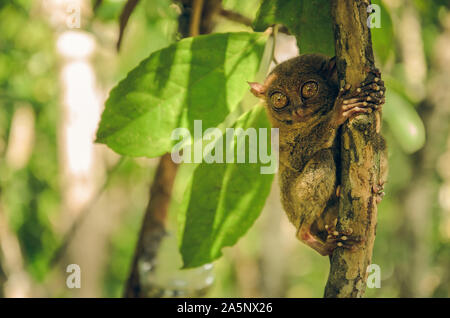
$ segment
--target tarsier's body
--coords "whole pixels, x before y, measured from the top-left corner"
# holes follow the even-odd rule
[[[347,84],[339,91],[335,60],[321,55],[310,54],[297,57],[280,64],[269,74],[264,84],[250,83],[252,93],[265,100],[268,115],[273,128],[279,128],[280,140],[280,165],[279,174],[282,204],[290,220],[298,230],[297,237],[323,255],[330,255],[336,246],[352,247],[360,238],[351,237],[351,233],[338,233],[335,228],[338,210],[338,197],[339,193],[336,175],[336,157],[338,153],[336,138],[338,128],[348,119],[360,113],[366,113],[380,109],[384,101],[384,86],[378,71],[374,69],[372,78],[350,93],[351,86]],[[375,189],[376,193],[381,189]]]

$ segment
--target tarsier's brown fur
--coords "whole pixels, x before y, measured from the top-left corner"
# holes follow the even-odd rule
[[[297,237],[323,255],[329,255],[338,246],[353,248],[360,238],[351,237],[351,233],[338,233],[335,228],[338,210],[338,191],[336,164],[338,153],[336,138],[338,128],[348,119],[360,113],[366,113],[380,110],[383,103],[385,89],[378,70],[374,70],[366,82],[361,84],[350,93],[351,86],[347,84],[339,91],[335,59],[316,54],[309,54],[294,58],[277,65],[265,80],[264,84],[250,83],[251,90],[256,96],[265,100],[267,113],[273,127],[279,128],[280,142],[280,162],[279,177],[281,192],[281,201],[289,219],[297,229]],[[381,194],[381,187],[374,190],[376,195]]]

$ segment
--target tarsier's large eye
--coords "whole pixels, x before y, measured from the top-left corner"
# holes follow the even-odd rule
[[[316,95],[318,90],[318,86],[316,82],[312,81],[308,81],[303,85],[301,89],[301,93],[302,97],[306,98],[310,98]]]
[[[282,93],[278,92],[275,92],[270,96],[272,105],[276,108],[280,108],[284,107],[288,104],[288,100],[287,96]]]

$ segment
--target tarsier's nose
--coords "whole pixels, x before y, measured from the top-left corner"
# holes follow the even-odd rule
[[[291,101],[291,103],[293,111],[297,111],[297,110],[305,108],[304,107],[303,101],[300,97],[296,96],[292,96]]]
[[[292,112],[292,116],[296,117],[300,117],[299,118],[303,116],[303,114],[302,105],[297,105],[293,108]]]

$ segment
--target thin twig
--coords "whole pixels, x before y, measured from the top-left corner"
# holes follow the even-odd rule
[[[202,15],[203,7],[204,0],[193,0],[193,6],[192,10],[193,10],[189,27],[189,30],[190,36],[195,36],[199,35],[200,31],[200,23]]]
[[[220,10],[220,15],[229,20],[235,22],[251,27],[252,25],[252,20],[249,18],[237,12],[231,10],[227,10],[222,8]]]
[[[139,0],[128,0],[123,9],[119,19],[119,35],[118,40],[116,45],[117,51],[119,51],[121,46],[122,41],[124,32],[127,25],[129,19],[135,8],[139,2]]]
[[[278,65],[279,63],[276,58],[275,55],[276,48],[276,44],[279,27],[278,23],[277,25],[276,23],[273,27],[272,35],[273,39],[272,51],[271,53],[272,57],[271,58],[274,63]]]

